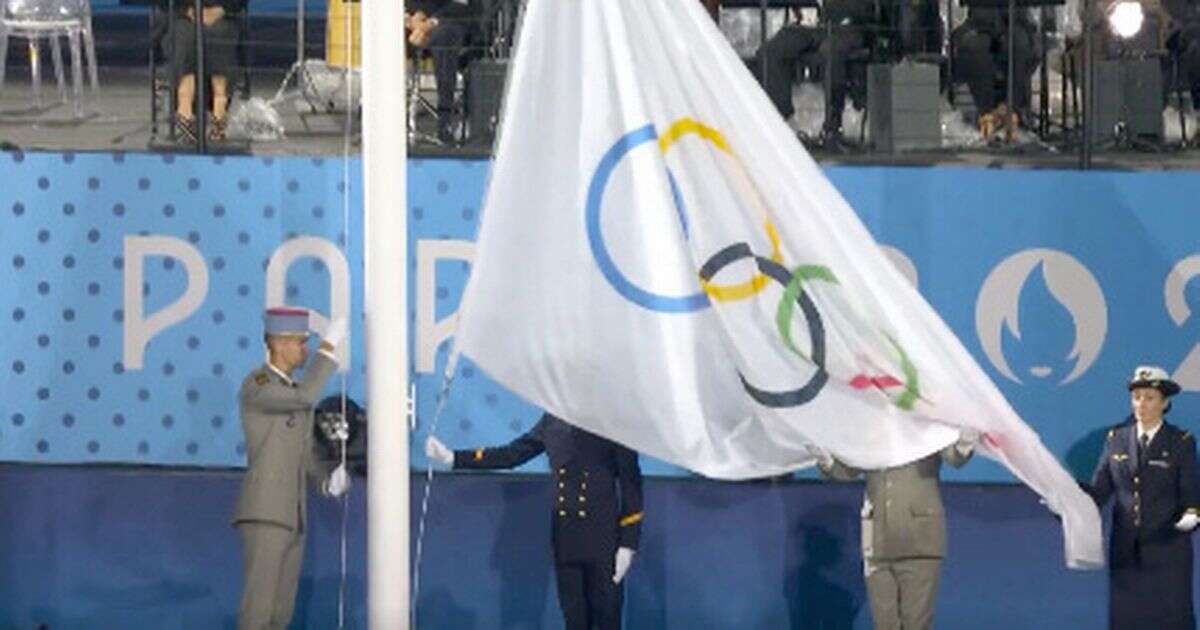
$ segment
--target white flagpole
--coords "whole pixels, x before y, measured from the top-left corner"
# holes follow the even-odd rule
[[[369,627],[376,630],[407,629],[410,623],[409,484],[409,453],[406,409],[409,365],[407,299],[406,104],[403,23],[406,1],[364,0],[361,10],[363,89],[363,162],[365,217],[365,296],[369,442],[368,463],[368,593]]]

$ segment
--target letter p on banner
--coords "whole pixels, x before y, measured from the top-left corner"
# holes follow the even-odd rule
[[[167,236],[126,236],[124,240],[124,271],[123,296],[124,308],[123,331],[123,363],[126,370],[142,370],[145,348],[150,340],[165,329],[181,321],[196,311],[205,299],[208,289],[208,276],[207,267],[200,252],[185,240]],[[147,317],[144,311],[143,293],[144,273],[144,259],[149,256],[166,256],[178,260],[187,272],[187,283],[184,293],[172,303]]]

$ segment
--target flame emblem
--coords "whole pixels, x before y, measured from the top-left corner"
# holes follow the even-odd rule
[[[1024,383],[1010,368],[1002,349],[1002,327],[1006,326],[1014,338],[1021,339],[1021,329],[1018,315],[1021,292],[1031,274],[1040,266],[1045,284],[1051,295],[1069,312],[1074,325],[1075,338],[1067,359],[1076,361],[1074,367],[1058,385],[1070,383],[1080,377],[1096,361],[1107,334],[1107,309],[1105,297],[1097,281],[1087,268],[1072,256],[1057,250],[1037,248],[1019,252],[1002,261],[988,276],[981,287],[976,306],[976,331],[985,354],[999,372],[1014,382]],[[1048,376],[1050,368],[1032,368],[1034,376]]]

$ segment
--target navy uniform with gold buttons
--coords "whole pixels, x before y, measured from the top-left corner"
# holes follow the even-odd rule
[[[1149,432],[1131,415],[1127,421],[1110,429],[1088,491],[1102,508],[1114,496],[1110,545],[1110,628],[1194,629],[1195,625],[1192,601],[1193,552],[1190,532],[1195,525],[1194,514],[1200,513],[1200,484],[1197,479],[1195,438],[1189,433],[1162,420]],[[1159,368],[1163,382],[1134,379],[1129,389],[1146,386],[1158,389],[1168,396],[1179,390]],[[1140,439],[1145,434],[1145,447]]]
[[[560,603],[567,630],[614,629],[621,626],[621,585],[614,583],[615,559],[619,547],[634,550],[638,547],[642,517],[642,479],[636,453],[616,443],[573,426],[547,412],[530,431],[505,446],[454,451],[454,469],[504,469],[519,466],[545,451],[548,457],[556,492],[551,507],[552,539]]]

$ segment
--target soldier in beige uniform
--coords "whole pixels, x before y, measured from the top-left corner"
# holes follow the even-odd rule
[[[874,627],[878,630],[923,630],[932,628],[940,570],[946,544],[944,510],[939,491],[939,472],[943,462],[955,467],[963,466],[973,454],[977,433],[964,431],[958,442],[926,457],[904,465],[880,470],[863,470],[850,467],[820,452],[818,465],[823,475],[836,480],[848,481],[864,475],[866,483],[861,525],[864,570]]]
[[[285,629],[291,620],[303,555],[306,527],[307,476],[320,485],[326,496],[339,496],[348,489],[349,477],[341,465],[331,473],[313,456],[313,405],[338,365],[333,351],[345,333],[345,323],[336,321],[299,383],[292,380],[291,373],[307,360],[308,312],[300,309],[276,308],[267,311],[265,341],[269,356],[268,363],[253,371],[243,382],[239,398],[248,464],[233,519],[243,542],[244,588],[239,611],[238,630]]]

